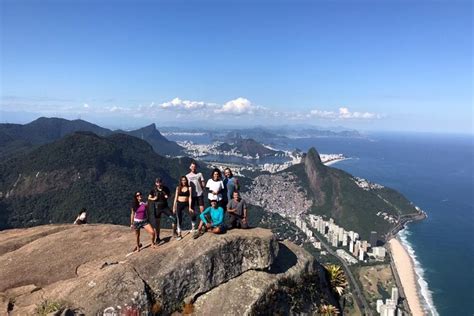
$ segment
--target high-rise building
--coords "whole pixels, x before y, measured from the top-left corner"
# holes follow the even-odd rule
[[[364,259],[364,257],[365,253],[363,249],[361,248],[359,251],[359,261],[363,261]]]
[[[370,241],[370,246],[372,247],[376,247],[377,245],[377,232],[375,231],[371,231],[370,236],[369,243]]]
[[[379,313],[381,313],[381,309],[380,309],[382,305],[384,305],[383,301],[382,299],[378,299],[376,303],[376,311]]]
[[[350,253],[354,253],[354,244],[353,240],[350,240],[349,243],[349,251]]]
[[[347,247],[348,241],[348,236],[346,231],[344,231],[342,241],[342,245],[343,247]]]
[[[392,287],[391,295],[391,299],[396,305],[398,302],[399,296],[399,292],[397,287]]]

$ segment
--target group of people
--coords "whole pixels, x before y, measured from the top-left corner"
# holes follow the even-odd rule
[[[142,227],[152,238],[152,248],[161,242],[160,235],[161,218],[163,213],[172,223],[173,239],[182,240],[183,215],[187,213],[191,221],[191,232],[196,239],[207,231],[217,234],[222,234],[226,232],[225,214],[229,214],[229,228],[248,228],[247,211],[247,204],[240,196],[238,182],[228,167],[224,171],[224,179],[222,179],[221,171],[217,168],[212,171],[211,178],[206,182],[203,175],[198,170],[197,162],[191,162],[190,171],[186,176],[181,176],[175,192],[171,209],[169,205],[171,191],[159,177],[155,181],[155,185],[146,198],[139,192],[135,193],[131,209],[130,228],[135,231],[136,239],[135,251],[140,251],[141,246],[140,239],[140,231]],[[149,216],[153,216],[157,222],[154,228],[149,221]],[[205,209],[204,194],[207,190],[207,198],[210,206]]]

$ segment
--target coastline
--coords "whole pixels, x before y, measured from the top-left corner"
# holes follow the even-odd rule
[[[390,239],[388,242],[390,249],[390,251],[395,268],[402,287],[405,298],[408,304],[411,314],[415,316],[421,315],[426,315],[421,302],[421,292],[417,280],[417,276],[415,270],[415,264],[408,251],[400,240],[398,236]]]
[[[337,159],[329,160],[329,161],[322,163],[326,166],[330,166],[339,162],[349,159],[350,158],[339,158]]]

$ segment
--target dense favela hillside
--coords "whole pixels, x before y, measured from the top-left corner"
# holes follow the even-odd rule
[[[91,210],[90,214],[92,222],[117,223],[128,223],[129,206],[135,190],[148,190],[154,182],[155,177],[162,177],[166,183],[172,184],[177,183],[179,175],[187,173],[190,160],[189,158],[170,159],[156,154],[150,144],[137,138],[123,134],[113,134],[105,138],[89,132],[77,132],[52,143],[41,146],[27,153],[5,161],[0,164],[0,196],[0,228],[31,226],[53,222],[70,222],[82,206]]]
[[[30,151],[40,145],[52,142],[72,133],[79,131],[89,131],[101,136],[107,136],[116,133],[128,134],[145,140],[151,144],[156,152],[162,155],[171,155],[173,156],[182,154],[183,148],[178,145],[174,142],[167,140],[156,128],[155,124],[133,131],[113,131],[96,125],[83,120],[68,120],[60,118],[50,118],[42,117],[30,123],[22,125],[20,124],[0,124],[0,157],[5,158],[17,153]]]

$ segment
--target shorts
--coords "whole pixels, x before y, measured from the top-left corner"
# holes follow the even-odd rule
[[[147,220],[138,221],[134,219],[134,221],[133,226],[135,230],[138,230],[145,227],[145,226],[149,224],[149,221]]]
[[[204,207],[204,200],[203,195],[199,195],[201,196],[193,196],[191,199],[191,208],[194,209],[196,208],[196,206]]]

